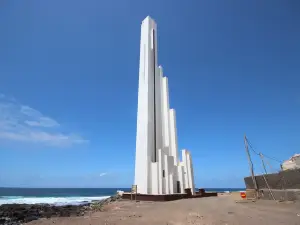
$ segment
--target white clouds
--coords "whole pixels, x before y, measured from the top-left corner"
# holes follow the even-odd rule
[[[26,120],[25,123],[30,126],[48,127],[53,127],[61,125],[59,124],[54,120],[48,117],[41,117],[36,121]]]
[[[36,110],[31,108],[32,107],[22,105],[20,109],[20,112],[30,118],[34,118],[34,120],[26,120],[25,123],[30,126],[50,127],[60,126],[59,125],[55,120],[54,120],[48,117],[43,116],[40,112]]]
[[[14,98],[9,98],[2,94],[0,94],[0,139],[5,139],[15,141],[21,141],[37,143],[41,143],[49,145],[60,146],[69,146],[75,144],[80,144],[88,142],[88,141],[77,135],[70,133],[61,133],[62,128],[60,124],[52,118],[45,116],[40,112],[28,106],[20,104]]]
[[[21,113],[29,117],[30,118],[34,118],[34,120],[26,120],[25,123],[30,126],[51,127],[59,126],[59,123],[58,123],[54,120],[48,117],[43,116],[40,112],[28,106],[21,105],[20,110]]]
[[[98,176],[102,177],[108,174],[106,173],[102,173]]]

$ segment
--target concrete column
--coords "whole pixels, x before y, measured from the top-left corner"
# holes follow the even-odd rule
[[[157,195],[159,194],[159,184],[158,180],[159,182],[158,176],[159,178],[158,173],[158,162],[152,162],[151,164],[151,168],[152,172],[151,170],[152,174],[151,172],[152,178],[152,183],[151,181],[152,186],[150,194]]]
[[[183,166],[181,166],[181,164],[177,167],[178,173],[178,180],[180,183],[180,193],[184,193],[184,178],[183,174],[184,176],[183,170]]]
[[[165,194],[169,194],[170,193],[169,190],[169,164],[168,155],[165,155],[164,158],[164,172],[165,188]]]
[[[155,104],[156,120],[155,122],[156,126],[156,149],[162,149],[163,147],[163,121],[162,106],[163,108],[162,99],[162,79],[163,79],[161,75],[161,67],[157,67],[156,70],[155,77],[156,75],[155,84],[155,92],[156,98],[155,96],[156,106]]]
[[[163,143],[164,147],[169,147],[170,145],[170,137],[169,118],[169,98],[168,83],[168,79],[167,77],[163,77],[162,80],[162,107],[163,125]],[[171,155],[170,151],[166,154]],[[162,71],[162,67],[161,69],[161,73],[163,73]]]
[[[175,111],[174,109],[170,109],[169,112],[169,119],[170,141],[170,145],[171,153],[170,155],[174,157],[174,165],[178,165],[178,152],[177,135],[176,120],[176,116]]]
[[[174,166],[175,168],[174,163],[174,157],[172,156],[168,156],[168,169],[169,177],[168,175],[169,179],[169,192],[170,194],[174,194]]]
[[[161,149],[158,149],[158,180],[159,190],[159,194],[163,194],[163,168],[164,170],[163,165],[164,160],[163,156],[163,153]]]
[[[170,194],[174,194],[174,182],[173,175],[171,172],[169,175],[169,192]]]
[[[187,167],[187,163],[186,150],[182,150],[182,161],[183,167],[184,179],[184,183],[185,187],[183,188],[189,188],[190,184],[189,186],[189,181],[188,176],[189,178]]]
[[[192,195],[193,194],[195,194],[195,187],[194,180],[193,167],[192,162],[191,155],[189,151],[187,151],[187,164],[188,176],[189,184],[189,188],[191,188]]]

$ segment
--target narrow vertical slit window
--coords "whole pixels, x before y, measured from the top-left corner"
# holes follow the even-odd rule
[[[144,82],[146,80],[146,76],[145,78],[146,74],[146,65],[145,67],[146,63],[146,44],[143,45],[144,60],[144,73],[143,71],[144,75]]]
[[[157,162],[156,141],[156,54],[155,37],[155,31],[156,30],[152,29],[152,36],[153,54],[153,84],[154,100],[153,104],[154,114],[154,148],[154,162]]]
[[[155,47],[154,42],[155,38],[154,33],[154,29],[152,29],[151,36],[151,49],[154,50],[154,45]]]

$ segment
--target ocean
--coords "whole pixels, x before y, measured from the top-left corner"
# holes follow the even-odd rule
[[[45,203],[57,205],[73,205],[80,204],[84,202],[90,202],[94,200],[101,200],[109,197],[116,194],[117,190],[127,191],[131,190],[127,188],[0,188],[0,204],[11,204],[15,203],[22,204],[41,204]]]
[[[109,197],[116,194],[118,190],[129,192],[131,188],[0,188],[0,205],[5,204],[42,204],[44,203],[56,205],[72,205],[81,204],[86,202],[90,202],[94,200],[101,200]],[[206,191],[226,192],[246,190],[243,188],[205,188]]]

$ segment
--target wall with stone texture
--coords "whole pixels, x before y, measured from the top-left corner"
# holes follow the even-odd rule
[[[265,175],[267,181],[271,189],[300,189],[300,169],[295,169],[297,170],[291,170],[281,171],[278,173],[276,173]],[[259,189],[267,189],[268,187],[262,175],[258,176],[255,176],[257,184]],[[247,189],[254,189],[253,181],[251,176],[244,178],[245,184]]]

